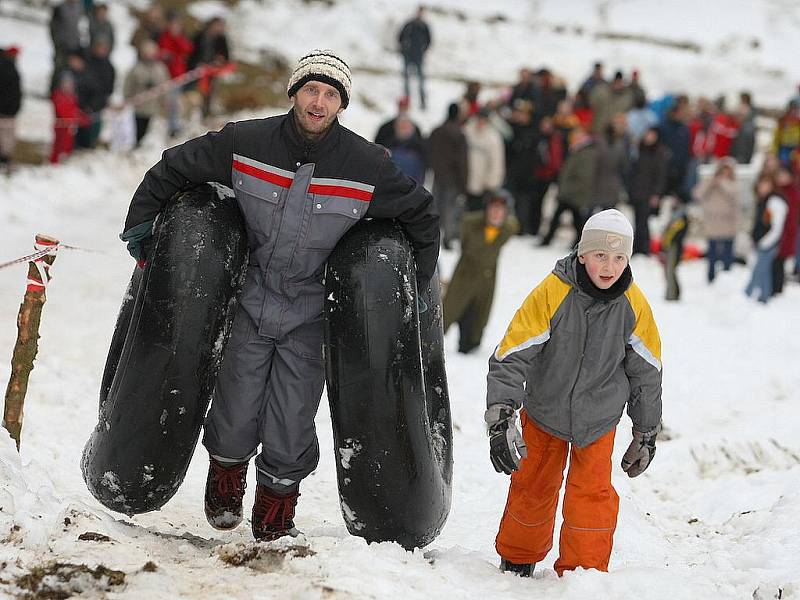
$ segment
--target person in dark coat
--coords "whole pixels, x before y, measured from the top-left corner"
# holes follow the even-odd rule
[[[114,90],[116,75],[116,71],[109,58],[110,47],[104,39],[98,38],[92,46],[90,55],[86,62],[86,70],[89,76],[95,83],[97,87],[97,94],[90,107],[85,105],[84,110],[98,115],[108,106],[109,100]],[[102,125],[102,119],[96,117],[89,129],[88,147],[95,147],[100,136]]]
[[[5,49],[0,49],[0,168],[7,166],[10,162],[16,143],[15,131],[16,117],[21,107],[22,95],[20,76],[15,62],[19,49],[13,46]]]
[[[541,226],[541,212],[544,199],[552,184],[557,180],[566,152],[565,135],[563,131],[555,126],[553,118],[545,115],[539,122],[539,133],[537,141],[534,174],[534,179],[531,197],[531,207],[529,228],[533,235],[537,235]]]
[[[193,39],[193,50],[188,60],[188,70],[203,66],[220,66],[230,61],[229,47],[226,32],[226,22],[220,17],[213,17]],[[215,80],[214,76],[209,75],[200,79],[197,84],[197,88],[203,94],[203,112],[204,116],[210,115]]]
[[[467,143],[459,117],[459,105],[454,103],[449,106],[447,119],[444,123],[433,130],[428,140],[428,150],[429,164],[434,174],[433,195],[439,212],[442,231],[443,247],[449,250],[458,233],[466,190],[468,155]]]
[[[554,78],[552,73],[547,68],[543,68],[534,73],[538,87],[538,102],[535,107],[534,116],[534,121],[539,122],[542,118],[555,115],[557,111],[559,103],[567,98],[567,91],[562,82]]]
[[[53,8],[49,26],[51,38],[53,45],[53,74],[51,80],[51,93],[60,81],[61,72],[67,67],[68,57],[71,53],[82,52],[86,49],[82,43],[80,28],[81,23],[86,17],[85,9],[81,0],[65,0]]]
[[[388,120],[380,125],[375,137],[374,142],[387,148],[395,143],[395,123],[397,119],[402,116],[408,116],[409,104],[409,100],[406,95],[398,99],[398,111],[396,116]],[[422,133],[418,126],[414,122],[414,127],[416,135],[421,141]]]
[[[103,41],[108,45],[109,53],[114,50],[115,36],[113,25],[108,18],[108,5],[104,4],[95,4],[89,18],[89,41],[90,47],[94,46],[96,42]]]
[[[266,541],[299,534],[293,525],[300,484],[318,466],[319,448],[314,422],[324,385],[323,322],[325,265],[333,249],[346,232],[364,218],[396,219],[413,246],[418,289],[426,289],[435,271],[439,249],[439,224],[430,193],[398,170],[385,150],[340,125],[338,116],[351,99],[351,76],[348,64],[331,50],[314,50],[301,58],[289,79],[286,92],[293,105],[287,114],[228,123],[225,127],[166,150],[161,160],[148,171],[132,198],[121,239],[128,242],[131,255],[145,262],[155,220],[173,196],[185,187],[212,181],[232,188],[243,215],[249,246],[249,264],[206,421],[203,442],[211,457],[205,493],[205,518],[217,529],[230,530],[241,524],[248,463],[255,457],[257,483],[251,523],[254,538]]]
[[[74,52],[67,57],[67,67],[64,72],[70,74],[73,79],[80,109],[86,117],[78,127],[75,137],[75,148],[93,148],[92,129],[95,121],[99,119],[99,112],[102,108],[106,99],[102,86],[98,78],[87,68],[87,63],[81,52]]]
[[[628,87],[632,96],[632,101],[634,106],[645,106],[647,102],[647,96],[645,90],[641,84],[640,77],[640,73],[637,68],[631,71],[631,79]]]
[[[540,208],[533,207],[533,195],[535,184],[535,167],[537,160],[537,151],[538,133],[536,125],[533,121],[534,104],[529,100],[518,98],[513,105],[509,121],[512,131],[512,138],[506,142],[506,188],[513,196],[516,213],[520,226],[520,232],[534,236],[538,230],[538,221],[540,217]]]
[[[635,215],[635,228],[633,254],[650,255],[650,236],[648,222],[650,215],[657,211],[660,203],[661,194],[664,188],[669,157],[666,148],[660,143],[658,127],[651,127],[645,131],[640,142],[637,157],[631,169],[628,186],[628,194],[629,202],[633,206]]]
[[[404,62],[404,90],[407,97],[411,97],[410,86],[410,77],[412,69],[416,73],[419,85],[420,108],[425,109],[426,103],[424,72],[423,64],[425,55],[431,43],[430,29],[424,19],[424,7],[420,6],[415,17],[404,24],[398,36],[398,42]]]
[[[461,254],[443,301],[443,326],[445,333],[453,323],[459,323],[459,339],[458,352],[469,353],[480,346],[483,331],[488,321],[493,301],[498,260],[502,247],[517,231],[519,226],[516,219],[509,214],[514,201],[504,189],[488,194],[484,211],[475,211],[465,215],[461,224]]]
[[[539,87],[534,78],[533,72],[528,68],[522,68],[519,72],[519,80],[512,88],[508,103],[509,107],[513,109],[518,99],[530,103],[532,111],[538,109],[539,101]]]
[[[683,101],[676,101],[670,109],[665,120],[660,127],[660,139],[670,153],[664,195],[672,195],[678,198],[684,204],[690,201],[690,195],[687,186],[687,176],[690,159],[690,132],[686,123],[688,106]]]
[[[395,119],[393,139],[391,145],[387,146],[393,161],[402,172],[421,185],[423,186],[427,164],[425,142],[420,136],[418,130],[415,125],[407,115],[403,115]]]
[[[605,83],[604,70],[603,63],[598,61],[594,63],[592,72],[582,84],[579,89],[579,93],[588,98],[591,92],[596,85],[600,83]]]
[[[740,93],[740,103],[736,110],[736,119],[738,123],[738,129],[730,150],[730,154],[739,164],[749,164],[753,156],[755,145],[756,126],[755,121],[756,111],[752,104],[752,100],[751,95],[747,92]]]

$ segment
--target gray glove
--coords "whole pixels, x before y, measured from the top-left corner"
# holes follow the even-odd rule
[[[490,458],[495,470],[499,473],[509,474],[519,469],[520,457],[527,458],[527,448],[521,432],[516,426],[516,411],[510,406],[503,404],[496,404],[489,407],[485,413],[484,418],[488,426],[488,434],[490,438]]]
[[[633,429],[633,438],[621,461],[621,466],[628,476],[632,478],[637,476],[644,472],[651,462],[655,454],[656,450],[655,442],[660,429],[660,425],[647,432],[643,433]]]

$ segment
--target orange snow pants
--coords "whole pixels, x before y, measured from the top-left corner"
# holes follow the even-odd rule
[[[563,506],[563,520],[559,543],[559,556],[554,567],[560,577],[565,570],[573,570],[579,567],[607,571],[617,519],[619,498],[611,483],[611,458],[614,441],[614,429],[583,449],[571,444],[539,429],[523,410],[521,419],[528,455],[526,459],[522,459],[519,470],[512,475],[508,498],[496,540],[496,549],[500,556],[514,563],[537,563],[543,560],[553,546],[554,527],[559,494],[569,453],[570,461]]]

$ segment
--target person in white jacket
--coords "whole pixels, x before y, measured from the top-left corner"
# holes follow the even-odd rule
[[[758,289],[758,301],[766,304],[772,294],[773,277],[772,270],[772,264],[777,253],[788,210],[787,200],[776,192],[776,186],[772,176],[762,173],[757,182],[755,189],[757,200],[755,221],[751,235],[757,251],[756,261],[754,265],[750,281],[745,290],[747,297],[752,296],[753,292]]]
[[[490,123],[488,109],[482,108],[464,125],[464,133],[467,140],[468,152],[467,211],[483,210],[484,197],[486,193],[501,188],[505,177],[505,150],[502,136]]]

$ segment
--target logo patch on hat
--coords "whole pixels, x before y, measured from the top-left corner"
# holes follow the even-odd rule
[[[608,246],[612,250],[618,250],[622,248],[623,242],[622,237],[616,234],[609,233],[606,237],[606,242]]]

